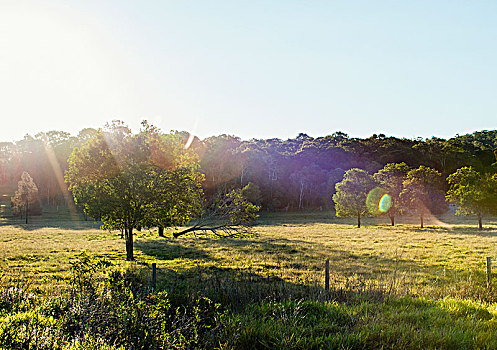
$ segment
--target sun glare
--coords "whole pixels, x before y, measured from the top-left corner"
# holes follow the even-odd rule
[[[82,115],[86,115],[85,126],[97,116],[89,110],[100,110],[104,113],[110,113],[112,105],[116,105],[122,80],[119,73],[119,63],[113,48],[105,45],[105,41],[96,33],[97,23],[88,23],[88,20],[67,7],[52,8],[46,4],[33,4],[22,6],[20,1],[0,10],[0,93],[2,100],[0,107],[0,114],[14,120],[19,117],[25,122],[23,134],[14,137],[21,137],[27,132],[60,128],[60,125],[67,125],[68,116],[74,121],[75,131],[79,130],[79,124],[83,125]],[[0,135],[4,138],[13,138],[11,129],[10,134]]]

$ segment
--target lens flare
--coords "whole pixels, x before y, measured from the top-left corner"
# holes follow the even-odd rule
[[[389,212],[388,211],[392,205],[392,199],[390,195],[386,194],[384,194],[380,199],[378,208],[381,213]]]
[[[366,200],[366,204],[369,212],[374,215],[377,215],[388,212],[392,205],[392,199],[390,195],[382,188],[376,187],[369,192]]]

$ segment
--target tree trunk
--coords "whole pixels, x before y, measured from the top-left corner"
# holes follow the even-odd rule
[[[25,205],[26,210],[25,217],[25,223],[28,224],[28,217],[29,205],[29,201],[26,201],[26,207]]]
[[[424,228],[423,217],[423,215],[421,215],[420,218],[420,227],[423,228]]]
[[[357,224],[358,226],[356,227],[360,228],[361,226],[361,217],[360,213],[358,213],[357,220]]]
[[[390,216],[391,224],[391,226],[395,226],[395,217],[394,216]]]
[[[126,250],[126,256],[127,254],[126,260],[128,261],[132,261],[134,260],[133,253],[133,228],[131,227],[127,228],[125,228]]]
[[[482,223],[482,218],[481,213],[478,213],[478,226],[479,224],[478,229],[480,231],[482,231],[483,228]]]
[[[160,237],[164,237],[164,227],[159,226],[158,229],[158,234]]]
[[[304,185],[302,181],[301,181],[300,185],[299,200],[299,209],[303,209],[303,191]]]

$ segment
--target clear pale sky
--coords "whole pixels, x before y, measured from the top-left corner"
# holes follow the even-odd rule
[[[188,130],[201,138],[224,133],[237,135],[244,139],[277,137],[285,139],[303,132],[315,137],[342,131],[354,137],[366,137],[378,132],[406,138],[439,136],[445,138],[478,130],[497,129],[497,1],[326,1],[254,0],[198,1],[50,0],[44,1],[0,0],[0,141],[12,141],[40,131],[63,130],[75,133],[86,127],[100,127],[112,119],[124,120],[136,131],[141,120],[146,119],[164,130]]]

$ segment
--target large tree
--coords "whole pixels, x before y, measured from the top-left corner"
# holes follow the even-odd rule
[[[391,201],[390,208],[386,211],[391,221],[391,225],[395,226],[395,217],[400,215],[402,207],[400,200],[400,194],[403,189],[403,183],[409,170],[409,168],[406,163],[390,163],[385,165],[383,169],[381,169],[373,175],[374,178],[389,197]]]
[[[369,192],[376,186],[373,177],[364,170],[356,168],[346,171],[342,181],[336,184],[336,192],[333,196],[333,200],[335,204],[336,215],[340,217],[357,217],[357,225],[359,229],[361,225],[361,216],[367,215],[369,212],[366,202]]]
[[[497,213],[497,176],[489,174],[481,174],[471,167],[464,167],[457,170],[447,178],[450,187],[447,193],[447,199],[454,202],[457,206],[456,214],[463,215],[476,214],[478,219],[478,226],[479,230],[483,230],[482,217],[485,213],[492,215]]]
[[[447,211],[447,205],[445,199],[443,188],[443,179],[440,172],[434,169],[423,166],[418,167],[420,168],[413,169],[408,172],[403,183],[403,189],[400,195],[404,210],[415,214],[420,217],[420,227],[424,228],[424,217],[429,214],[441,214]]]
[[[65,175],[76,202],[81,205],[90,216],[101,219],[108,229],[120,229],[124,231],[127,260],[133,260],[133,229],[154,223],[163,227],[185,222],[195,215],[201,194],[200,182],[203,177],[196,175],[195,162],[187,155],[187,150],[178,143],[171,140],[172,135],[164,136],[155,128],[145,123],[140,133],[134,134],[121,122],[115,122],[104,131],[100,131],[80,148],[76,148],[69,158],[69,169]]]

